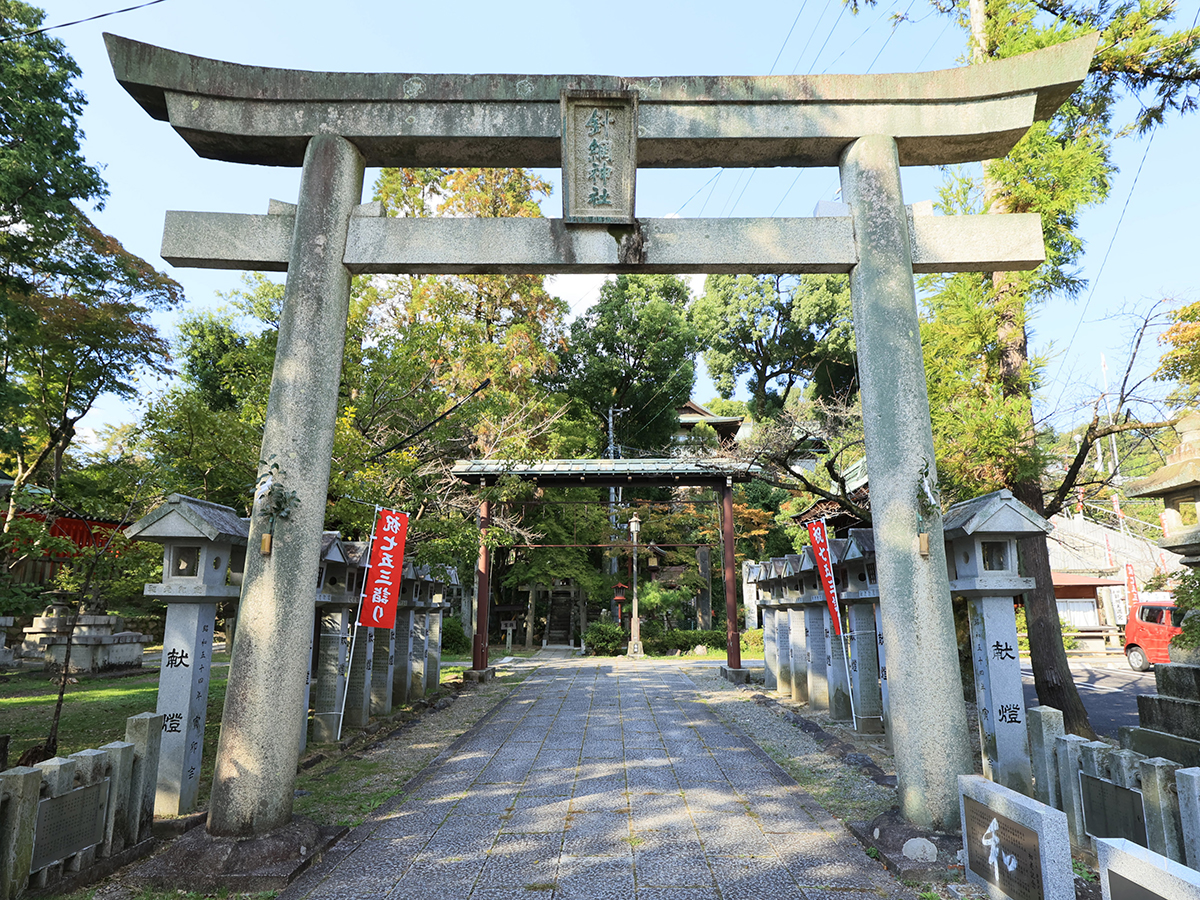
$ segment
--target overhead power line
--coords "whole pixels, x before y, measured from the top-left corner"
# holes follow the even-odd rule
[[[148,0],[150,1],[133,6],[115,10],[68,22],[45,26],[16,34],[0,37],[1,43],[50,31],[96,20],[133,11],[155,5],[165,0]]]

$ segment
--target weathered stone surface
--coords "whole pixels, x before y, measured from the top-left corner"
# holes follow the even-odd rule
[[[853,212],[859,261],[850,277],[869,470],[888,474],[872,483],[872,508],[883,637],[887,663],[891,725],[902,811],[908,819],[922,826],[949,829],[958,824],[958,775],[972,772],[966,734],[966,714],[958,673],[957,645],[946,566],[924,366],[912,273],[907,217],[902,196],[896,144],[890,137],[868,136],[854,143],[841,161],[842,193]],[[929,555],[918,554],[920,533],[928,533]],[[937,705],[939,716],[929,716],[930,705]]]
[[[1175,697],[1141,694],[1137,698],[1139,720],[1143,728],[1159,731],[1190,740],[1200,740],[1200,701],[1179,699]]]
[[[903,846],[902,852],[905,857],[917,861],[932,862],[937,859],[937,847],[928,838],[918,837],[907,839]]]
[[[1156,693],[1161,697],[1169,697],[1188,700],[1200,701],[1200,666],[1167,663],[1155,665],[1154,670]]]
[[[569,228],[562,219],[353,218],[344,262],[356,274],[465,274],[486,272],[545,273],[677,272],[736,273],[751,269],[761,272],[845,273],[856,263],[852,224],[848,217],[735,219],[640,219],[641,257],[622,253],[633,231]],[[1044,258],[1040,219],[1035,213],[1004,216],[915,216],[910,240],[915,273],[974,271],[998,264],[1011,271],[1035,268]],[[161,256],[176,266],[286,271],[293,216],[167,211]]]
[[[1144,727],[1122,727],[1119,731],[1121,745],[1126,749],[1134,751],[1147,757],[1164,757],[1185,766],[1193,767],[1200,766],[1200,741],[1195,740]]]
[[[247,66],[195,57],[111,35],[105,35],[116,78],[153,117],[169,121],[201,156],[237,162],[300,166],[309,136],[332,133],[352,136],[369,166],[559,166],[561,161],[561,94],[563,90],[638,91],[640,111],[639,166],[666,167],[836,165],[845,148],[861,134],[896,134],[902,164],[919,165],[975,161],[1005,155],[1035,119],[1047,119],[1084,78],[1097,38],[1093,35],[1022,57],[937,72],[883,75],[629,78],[587,75],[465,75],[320,73]]]
[[[306,653],[311,638],[313,597],[321,544],[349,296],[350,275],[342,263],[346,231],[352,210],[361,200],[363,160],[353,145],[341,138],[324,134],[311,140],[304,169],[275,364],[260,457],[277,466],[272,477],[298,498],[286,519],[275,521],[271,555],[256,552],[270,523],[260,500],[254,506],[239,615],[237,651],[230,671],[207,828],[215,835],[235,837],[267,833],[290,822],[302,723],[300,708],[307,668]]]

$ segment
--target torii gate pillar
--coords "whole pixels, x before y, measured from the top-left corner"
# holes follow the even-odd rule
[[[973,772],[964,703],[949,701],[962,696],[958,657],[945,554],[923,357],[914,287],[908,220],[902,194],[896,141],[889,136],[860,137],[843,154],[840,167],[843,200],[851,206],[859,262],[851,272],[851,293],[871,497],[883,638],[887,659],[893,748],[902,810],[909,821],[939,829],[952,829],[958,821],[957,776]]]
[[[301,714],[308,659],[299,651],[311,642],[314,596],[324,519],[340,377],[349,304],[350,274],[342,262],[351,213],[361,200],[365,161],[354,145],[338,135],[317,135],[307,141],[277,348],[259,466],[260,488],[253,508],[238,625],[238,649],[231,665],[216,759],[208,822],[209,834],[222,837],[252,837],[270,832],[291,823],[296,765],[304,719]],[[290,507],[284,518],[270,516],[275,496]],[[269,475],[276,492],[262,490]],[[261,540],[270,533],[269,548]]]

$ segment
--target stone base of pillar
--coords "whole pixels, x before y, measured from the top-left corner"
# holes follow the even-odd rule
[[[734,684],[746,684],[749,682],[750,670],[746,668],[731,668],[727,666],[721,666],[720,671],[721,677]]]
[[[493,680],[496,674],[496,667],[488,667],[483,669],[470,669],[464,670],[463,675],[464,682],[473,683],[484,683]]]
[[[203,828],[194,828],[170,843],[167,849],[133,871],[128,879],[135,884],[159,889],[186,888],[190,890],[252,892],[278,891],[283,889],[323,856],[327,849],[349,831],[344,827],[323,827],[303,817],[295,817],[288,825],[261,837],[242,839],[214,837]]]

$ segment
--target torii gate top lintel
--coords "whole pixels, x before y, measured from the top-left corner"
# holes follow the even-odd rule
[[[301,166],[308,137],[333,132],[351,138],[369,166],[561,166],[560,97],[564,91],[636,92],[641,109],[638,139],[638,167],[836,166],[844,147],[863,134],[894,135],[902,166],[955,164],[1004,156],[1034,120],[1046,120],[1084,79],[1098,36],[1093,34],[1040,51],[982,65],[927,72],[874,75],[625,77],[598,75],[371,73],[316,72],[245,65],[193,56],[106,33],[105,38],[116,78],[151,116],[171,123],[200,156],[228,161],[281,166]]]

